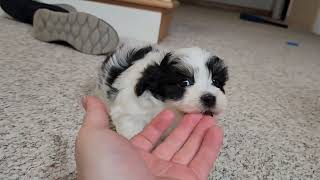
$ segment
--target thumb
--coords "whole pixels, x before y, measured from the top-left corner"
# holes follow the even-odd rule
[[[83,124],[82,126],[84,127],[91,128],[99,129],[102,128],[108,128],[109,120],[107,113],[107,110],[105,105],[102,101],[95,97],[91,96],[87,96],[82,99],[82,103],[84,108],[86,112]]]

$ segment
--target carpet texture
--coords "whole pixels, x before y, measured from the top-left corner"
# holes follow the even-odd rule
[[[210,179],[319,179],[320,173],[320,37],[314,35],[238,20],[238,14],[189,6],[182,6],[177,11],[169,36],[161,45],[171,48],[198,46],[205,48],[224,58],[230,69],[230,80],[226,89],[229,100],[229,107],[225,115],[218,122],[224,129],[225,134],[224,145]],[[104,60],[104,56],[90,56],[62,46],[40,42],[32,37],[32,27],[1,17],[0,24],[0,179],[75,179],[74,140],[82,121],[83,111],[80,105],[80,98],[89,92],[93,85],[97,66]],[[289,39],[299,42],[299,47],[293,47],[286,44]]]

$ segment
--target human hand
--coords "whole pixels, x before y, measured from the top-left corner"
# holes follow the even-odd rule
[[[154,118],[152,122],[144,128],[144,130],[129,141],[108,128],[108,119],[105,106],[102,102],[93,97],[88,97],[83,100],[83,105],[86,111],[84,122],[79,132],[76,143],[76,158],[78,174],[78,178],[83,180],[92,179],[98,180],[102,179],[123,180],[131,179],[132,180],[174,180],[203,180],[207,179],[209,173],[218,155],[222,142],[223,135],[222,131],[216,124],[215,120],[210,117],[197,114],[186,115],[178,126],[169,135],[161,144],[155,147],[161,136],[174,120],[174,113],[168,110],[162,112]]]

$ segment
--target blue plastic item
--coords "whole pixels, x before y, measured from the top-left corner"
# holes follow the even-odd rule
[[[297,42],[291,41],[287,41],[287,45],[292,46],[298,47],[299,45],[299,43]]]

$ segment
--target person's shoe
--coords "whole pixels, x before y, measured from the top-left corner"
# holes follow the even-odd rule
[[[64,13],[52,11],[45,9],[38,9],[33,18],[34,37],[39,40],[47,42],[63,41],[66,42],[81,52],[89,54],[93,54],[97,55],[102,54],[106,54],[114,50],[117,46],[119,42],[119,38],[117,33],[111,25],[100,19],[92,15],[86,13],[80,12],[76,12]]]

